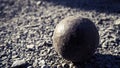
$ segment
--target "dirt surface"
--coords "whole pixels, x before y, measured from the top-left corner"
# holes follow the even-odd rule
[[[67,68],[120,68],[120,1],[118,0],[99,0],[94,1],[86,0],[0,0],[0,68],[12,68],[10,67],[17,68]],[[72,62],[64,60],[62,57],[57,54],[52,46],[52,38],[55,26],[63,19],[69,16],[80,16],[85,17],[93,21],[96,25],[98,29],[100,36],[100,44],[96,51],[96,52],[92,59],[83,64],[77,63],[74,65]]]

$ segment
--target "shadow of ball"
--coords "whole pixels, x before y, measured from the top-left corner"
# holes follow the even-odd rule
[[[54,31],[53,38],[53,45],[57,53],[58,52],[64,59],[69,60],[73,62],[82,62],[86,61],[91,58],[91,55],[92,57],[99,43],[99,34],[97,29],[94,23],[88,19],[87,18],[77,17],[71,16],[69,17],[64,19],[58,24],[57,25]]]

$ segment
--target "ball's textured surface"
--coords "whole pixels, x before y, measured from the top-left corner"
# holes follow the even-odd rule
[[[99,43],[99,34],[95,25],[93,22],[86,18],[78,17],[71,16],[69,17],[64,19],[58,24],[57,25],[54,31],[53,38],[53,45],[56,51],[57,52],[64,58],[71,61],[76,62],[83,62],[87,60],[94,54],[95,50],[97,47]]]

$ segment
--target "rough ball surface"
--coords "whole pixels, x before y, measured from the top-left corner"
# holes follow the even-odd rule
[[[73,62],[83,62],[89,59],[94,53],[99,43],[99,34],[97,29],[94,23],[88,19],[87,18],[77,17],[72,16],[68,17],[64,19],[58,24],[57,25],[54,31],[53,38],[53,45],[57,53],[58,52],[64,59],[69,60]]]

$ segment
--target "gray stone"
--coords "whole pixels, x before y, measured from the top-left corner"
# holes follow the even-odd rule
[[[47,65],[43,65],[43,66],[40,67],[42,68],[49,68],[51,67]]]
[[[17,55],[13,55],[12,58],[13,59],[17,58],[19,56]]]
[[[2,58],[2,56],[6,56],[6,52],[4,51],[3,50],[0,54],[1,56]]]
[[[99,35],[96,27],[94,23],[88,19],[87,18],[77,17],[72,16],[64,19],[56,26],[53,37],[53,45],[56,51],[57,52],[64,58],[71,61],[76,62],[83,62],[89,59],[94,53],[99,43]]]
[[[52,68],[57,68],[57,65],[53,65],[55,66],[52,66]]]
[[[11,67],[12,68],[25,68],[28,64],[23,58],[22,60],[18,60],[14,61]]]
[[[34,67],[38,65],[38,60],[36,59],[33,64],[33,68]]]
[[[57,65],[57,68],[63,68],[62,65]]]
[[[0,59],[5,60],[7,59],[7,56],[5,56]]]
[[[32,66],[28,66],[27,68],[34,68]]]

